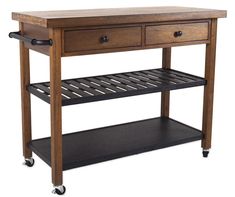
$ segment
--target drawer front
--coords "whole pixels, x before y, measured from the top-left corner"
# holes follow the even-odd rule
[[[208,40],[208,29],[209,23],[207,22],[203,22],[201,23],[180,24],[170,25],[163,25],[147,26],[146,29],[146,45],[164,44],[188,42],[193,41],[197,41]]]
[[[70,52],[83,51],[96,50],[109,49],[125,47],[129,47],[140,46],[141,44],[141,27],[123,27],[118,28],[107,28],[99,29],[77,30],[65,30],[64,35],[64,52]]]

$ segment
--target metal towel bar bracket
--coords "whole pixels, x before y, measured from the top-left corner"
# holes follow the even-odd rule
[[[52,46],[53,44],[53,43],[52,39],[46,40],[40,40],[28,37],[21,35],[21,32],[19,31],[17,32],[10,32],[9,35],[10,38],[14,38],[24,42],[30,43],[32,45],[47,45]]]

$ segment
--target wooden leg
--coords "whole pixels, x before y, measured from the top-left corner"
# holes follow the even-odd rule
[[[27,90],[27,88],[30,83],[30,68],[29,53],[29,49],[25,47],[24,42],[20,42],[20,65],[21,85],[21,96],[22,116],[22,126],[23,146],[23,154],[26,159],[31,158],[32,156],[32,152],[28,146],[32,138],[31,135],[31,105],[30,94]],[[24,31],[23,23],[20,23],[20,28],[21,32],[25,32]]]
[[[61,87],[61,30],[59,29],[50,29],[49,32],[50,39],[54,40],[53,41],[53,46],[50,47],[50,93],[51,97],[50,98],[51,120],[51,159],[52,177],[52,181],[55,187],[56,186],[62,185],[62,173],[63,169],[62,156],[62,110]]]
[[[214,82],[215,66],[216,46],[216,41],[217,23],[217,19],[212,19],[211,23],[210,32],[210,43],[206,45],[206,52],[205,73],[205,79],[207,80],[207,84],[204,88],[204,94],[203,113],[202,130],[203,134],[202,147],[204,149],[209,149],[211,148],[211,144],[212,124],[213,106],[213,102]]]
[[[170,91],[165,91],[161,93],[161,117],[169,117],[169,113],[170,97]],[[162,55],[162,68],[166,69],[171,67],[171,48],[163,48]]]

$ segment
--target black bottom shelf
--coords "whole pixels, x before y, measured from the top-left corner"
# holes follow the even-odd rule
[[[124,97],[145,94],[164,91],[206,85],[206,80],[202,78],[178,71],[171,69],[159,69],[155,69],[132,72],[123,73],[91,77],[73,79],[63,80],[61,85],[62,91],[62,104],[63,106],[75,104],[91,102]],[[50,104],[50,82],[45,82],[43,83],[39,83],[31,84],[28,88],[29,92],[40,98]]]
[[[172,146],[202,139],[202,135],[201,131],[171,119],[167,118],[156,118],[113,126],[79,132],[63,135],[63,169],[66,170],[87,165],[105,161],[131,155]],[[42,139],[33,140],[30,144],[30,148],[43,160],[50,166],[50,138],[44,138]]]

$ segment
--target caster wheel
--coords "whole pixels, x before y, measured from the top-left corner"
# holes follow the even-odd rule
[[[206,158],[208,157],[209,151],[207,150],[203,150],[202,154],[203,152],[203,157]]]
[[[63,186],[59,186],[55,187],[55,189],[51,192],[55,194],[61,195],[65,194],[66,190],[65,186],[61,185]]]
[[[30,159],[25,159],[24,165],[29,166],[27,167],[32,167],[33,166],[35,162],[33,158],[28,158]]]

